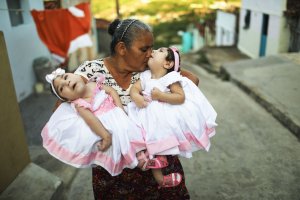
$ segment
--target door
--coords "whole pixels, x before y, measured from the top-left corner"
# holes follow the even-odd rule
[[[267,41],[268,31],[269,15],[265,14],[263,14],[263,19],[261,35],[260,48],[259,55],[260,57],[265,56],[266,50]]]

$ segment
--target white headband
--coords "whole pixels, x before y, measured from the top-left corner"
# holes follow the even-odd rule
[[[65,70],[61,69],[62,68],[58,68],[50,74],[47,74],[46,77],[45,76],[47,82],[50,83],[52,89],[54,93],[60,100],[65,101],[62,97],[60,97],[54,87],[53,82],[56,77],[57,79],[57,75],[58,76],[65,74]]]

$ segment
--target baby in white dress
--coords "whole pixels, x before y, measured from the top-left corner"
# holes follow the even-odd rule
[[[85,82],[80,75],[65,72],[60,68],[45,77],[50,84],[53,92],[60,100],[65,101],[58,107],[42,130],[43,145],[51,155],[62,161],[75,167],[88,167],[96,165],[100,165],[104,168],[113,176],[120,174],[124,168],[132,168],[136,167],[138,163],[136,155],[141,149],[134,144],[143,142],[141,131],[132,120],[130,120],[124,111],[119,96],[113,88],[102,84],[104,77],[100,76],[96,82]]]
[[[161,187],[170,187],[177,186],[182,179],[180,174],[175,173],[165,176],[161,173],[161,168],[166,167],[168,164],[164,155],[180,155],[188,158],[192,157],[192,152],[202,149],[208,151],[210,146],[210,139],[215,133],[215,128],[217,125],[215,122],[217,114],[206,98],[195,84],[188,79],[179,74],[180,69],[179,65],[180,59],[178,50],[173,47],[169,48],[162,48],[153,51],[148,62],[149,70],[141,73],[140,78],[133,86],[130,93],[133,102],[128,104],[128,116],[132,119],[143,129],[143,136],[146,144],[147,153],[150,158],[145,164],[144,169],[151,169],[156,180]]]

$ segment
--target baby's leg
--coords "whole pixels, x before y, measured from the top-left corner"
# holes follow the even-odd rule
[[[163,177],[162,170],[160,169],[151,169],[153,175],[157,183],[161,186],[163,183]]]
[[[156,181],[159,185],[159,189],[161,187],[174,187],[180,184],[182,180],[182,175],[178,173],[172,173],[165,176],[162,173],[161,169],[152,169],[152,173]]]

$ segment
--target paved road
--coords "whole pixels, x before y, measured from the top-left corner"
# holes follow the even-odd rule
[[[217,128],[217,134],[212,140],[212,145],[209,153],[201,152],[196,153],[192,159],[181,159],[185,170],[187,183],[192,199],[211,200],[217,199],[224,200],[228,199],[232,200],[251,199],[268,199],[272,200],[277,199],[294,200],[299,199],[300,189],[300,147],[298,139],[288,130],[283,126],[250,97],[230,82],[225,82],[208,73],[198,66],[192,66],[188,69],[196,73],[200,78],[200,88],[214,106],[218,114],[217,122],[219,125]]]

